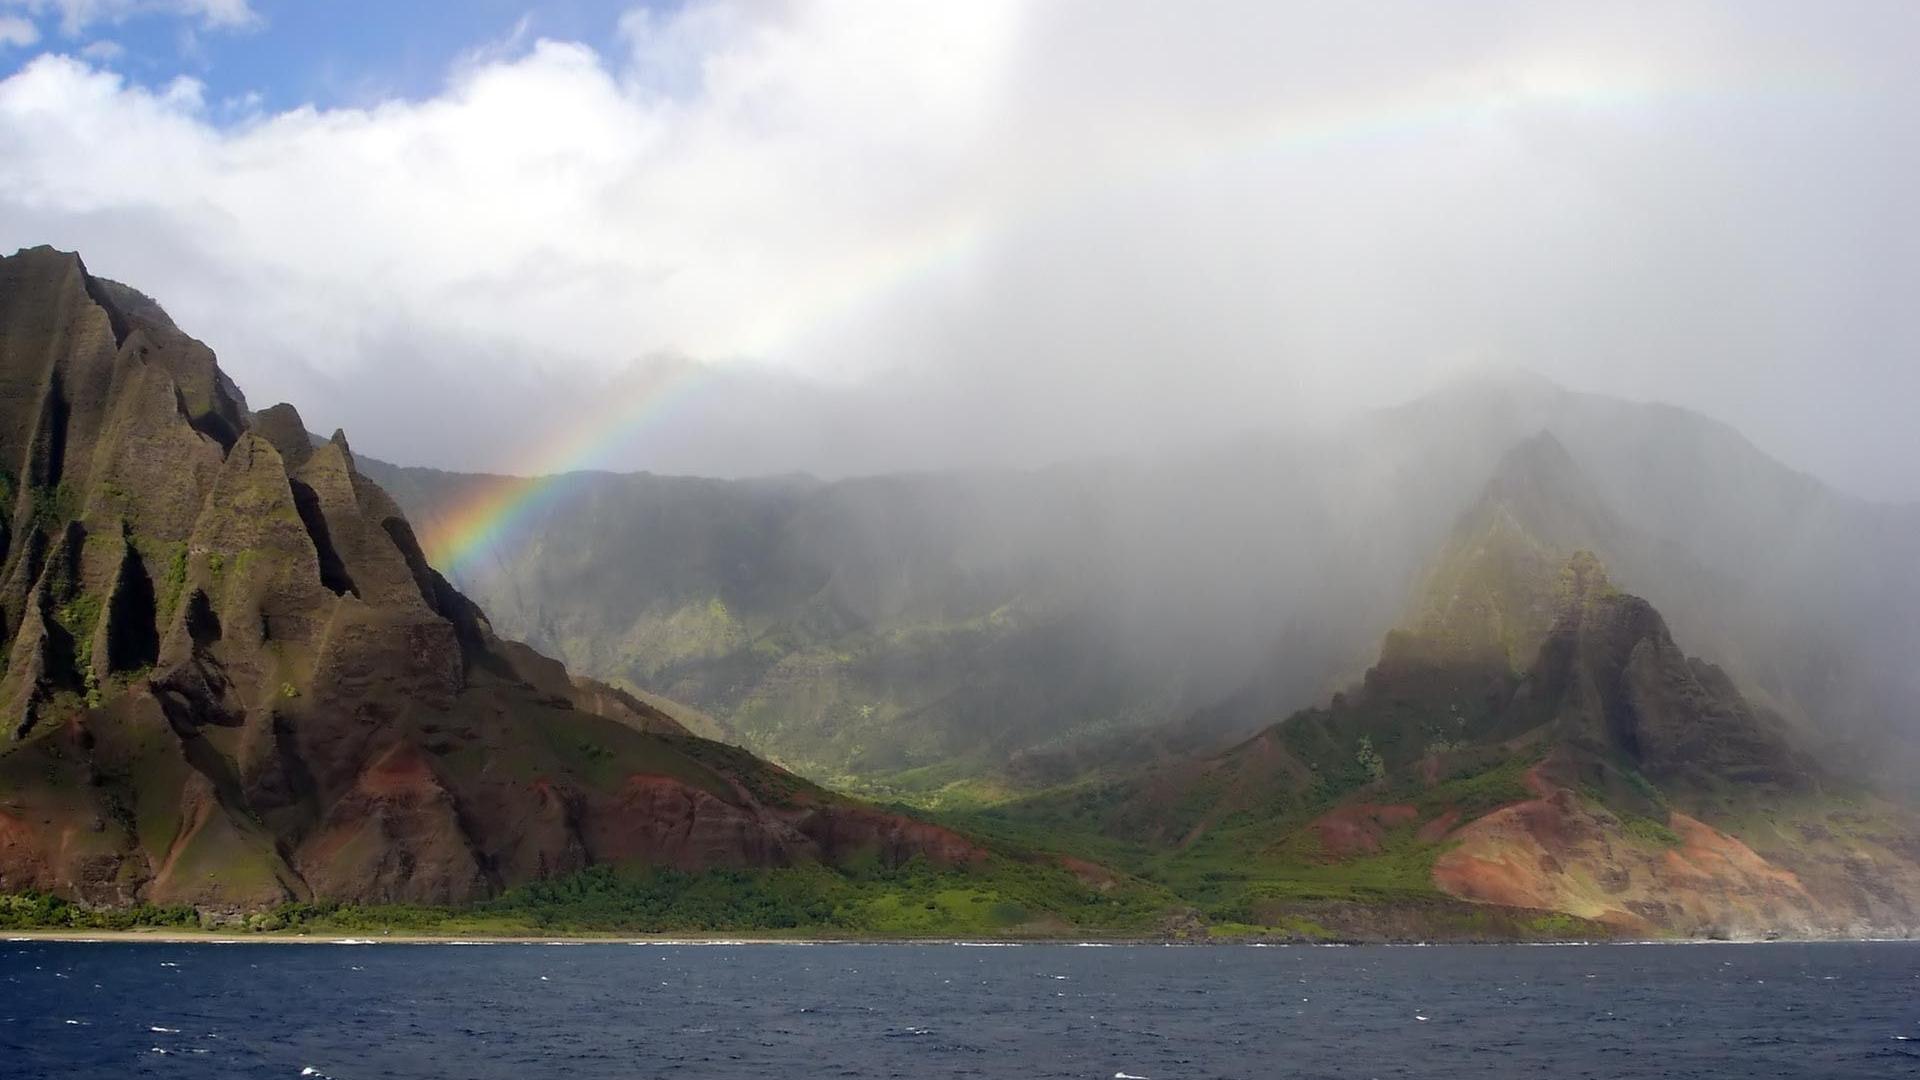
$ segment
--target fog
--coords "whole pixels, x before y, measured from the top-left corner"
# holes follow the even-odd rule
[[[634,8],[611,47],[543,39],[525,22],[473,47],[432,95],[270,112],[209,96],[191,77],[149,86],[49,38],[0,85],[0,247],[47,243],[81,251],[93,271],[146,290],[213,347],[256,405],[293,399],[316,428],[346,427],[359,450],[400,462],[517,473],[578,466],[726,475],[805,470],[828,476],[959,465],[1023,465],[1202,446],[1234,432],[1308,427],[1424,392],[1468,370],[1526,368],[1573,388],[1687,406],[1731,422],[1781,460],[1869,497],[1920,499],[1920,428],[1909,417],[1920,392],[1920,80],[1920,8],[1882,3],[1573,4],[693,3],[663,11]]]

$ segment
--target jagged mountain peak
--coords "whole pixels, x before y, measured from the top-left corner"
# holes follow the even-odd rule
[[[1474,503],[1460,516],[1439,556],[1433,562],[1400,632],[1388,639],[1388,662],[1420,658],[1433,663],[1469,662],[1502,665],[1516,671],[1529,663],[1556,616],[1556,598],[1568,554],[1601,546],[1618,546],[1626,532],[1614,519],[1565,448],[1551,432],[1542,430],[1508,450]]]
[[[977,852],[954,833],[900,819],[825,793],[738,750],[694,739],[664,712],[495,635],[482,612],[429,565],[400,507],[356,466],[342,433],[316,447],[290,404],[250,414],[204,345],[180,332],[144,295],[91,278],[77,256],[39,248],[0,261],[0,674],[0,705],[9,735],[0,745],[0,892],[41,889],[94,902],[181,902],[236,911],[311,896],[371,902],[465,903],[524,881],[611,861],[697,868],[832,860],[861,850],[897,861],[918,853],[952,864]]]
[[[1563,443],[1550,428],[1543,427],[1530,435],[1517,441],[1502,457],[1489,484],[1490,491],[1538,489],[1548,484],[1563,484],[1581,480],[1579,467]]]
[[[1464,515],[1459,530],[1472,530],[1477,519],[1499,509],[1543,545],[1564,552],[1612,541],[1625,531],[1591,480],[1559,438],[1550,429],[1544,428],[1515,444],[1502,457],[1473,508]]]
[[[1583,550],[1568,560],[1559,582],[1555,619],[1528,674],[1527,693],[1537,701],[1553,702],[1557,738],[1573,752],[1564,761],[1583,765],[1596,776],[1618,766],[1636,769],[1685,797],[1738,784],[1749,790],[1806,788],[1818,772],[1809,757],[1795,749],[1782,727],[1752,707],[1719,668],[1684,653],[1663,618],[1649,601],[1613,587],[1597,557]]]
[[[1809,847],[1834,839],[1823,824],[1775,833],[1773,818],[1754,828],[1755,815],[1818,809],[1829,780],[1769,717],[1750,707],[1721,670],[1684,654],[1652,603],[1614,586],[1600,557],[1582,549],[1553,563],[1549,627],[1535,653],[1515,670],[1470,654],[1424,652],[1392,637],[1366,678],[1322,708],[1304,709],[1217,757],[1180,769],[1155,770],[1115,799],[1108,830],[1145,839],[1307,860],[1306,885],[1329,866],[1393,852],[1391,860],[1432,858],[1431,882],[1453,897],[1592,917],[1633,931],[1806,928],[1910,925],[1920,911],[1920,869],[1908,848],[1912,817],[1849,802],[1843,820],[1867,826],[1851,842],[1885,861],[1871,864],[1810,853]],[[1497,598],[1463,595],[1461,603],[1498,607]],[[1861,882],[1901,881],[1869,893]]]
[[[311,457],[315,448],[296,408],[288,403],[279,403],[250,415],[250,428],[273,445],[291,469],[298,469]]]

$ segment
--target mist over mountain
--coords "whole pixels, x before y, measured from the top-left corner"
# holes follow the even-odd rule
[[[1428,571],[1430,558],[1491,482],[1562,550],[1596,551],[1620,585],[1654,602],[1694,651],[1721,666],[1754,703],[1807,732],[1827,758],[1897,774],[1911,758],[1920,679],[1907,661],[1920,647],[1920,511],[1850,497],[1765,455],[1730,427],[1688,410],[1573,392],[1534,376],[1481,376],[1326,429],[1269,431],[1194,453],[1015,470],[909,473],[824,482],[803,478],[733,481],[595,473],[564,477],[452,574],[509,632],[599,677],[696,705],[738,740],[808,774],[934,796],[1009,783],[1020,789],[1240,736],[1320,699],[1358,673]],[[368,464],[424,530],[505,480]]]
[[[1687,654],[1654,605],[1617,587],[1593,552],[1563,546],[1601,523],[1576,491],[1565,495],[1572,462],[1549,436],[1538,436],[1512,454],[1447,539],[1397,626],[1386,635],[1372,666],[1325,705],[1296,712],[1231,748],[1101,784],[1081,785],[982,811],[982,821],[1134,843],[1175,854],[1161,865],[1169,881],[1222,916],[1262,926],[1305,918],[1337,925],[1364,920],[1477,918],[1436,903],[1436,896],[1589,919],[1620,932],[1750,936],[1805,932],[1906,933],[1919,917],[1920,857],[1910,839],[1919,823],[1908,804],[1883,798],[1855,772],[1825,766],[1808,750],[1822,739],[1747,701],[1720,667]]]

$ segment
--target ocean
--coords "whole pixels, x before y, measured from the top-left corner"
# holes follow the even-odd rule
[[[1920,945],[1901,943],[1397,947],[881,944],[760,945],[572,944],[256,944],[14,941],[0,944],[0,1078],[250,1077],[371,1078],[984,1078],[1085,1080],[1316,1077],[1876,1078],[1920,1076]]]

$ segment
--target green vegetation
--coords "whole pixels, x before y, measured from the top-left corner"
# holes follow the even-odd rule
[[[1310,918],[1295,916],[1281,916],[1269,924],[1254,924],[1238,922],[1211,922],[1207,928],[1208,937],[1217,940],[1231,940],[1241,938],[1264,938],[1278,935],[1310,941],[1329,941],[1339,937],[1337,933]]]
[[[1591,935],[1593,924],[1587,920],[1563,913],[1554,912],[1532,917],[1524,924],[1526,928],[1541,938],[1569,940]]]
[[[1678,834],[1667,825],[1651,818],[1635,815],[1622,816],[1622,828],[1624,833],[1633,840],[1652,847],[1671,848],[1680,846],[1682,842]]]
[[[187,544],[175,542],[167,545],[166,567],[160,594],[159,614],[163,618],[169,617],[176,609],[187,579],[188,563]]]
[[[143,903],[119,908],[90,908],[49,894],[28,892],[23,894],[0,895],[0,930],[52,929],[99,930],[125,930],[139,928],[194,928],[200,925],[199,914],[190,906],[159,906]]]
[[[74,518],[78,511],[78,496],[68,485],[63,483],[53,486],[36,485],[31,490],[31,521],[44,532],[50,534],[59,526]]]
[[[1535,797],[1526,785],[1526,773],[1536,763],[1532,758],[1523,757],[1509,760],[1484,771],[1450,779],[1429,789],[1410,793],[1412,802],[1424,814],[1446,808],[1458,809],[1463,820],[1470,820],[1499,807],[1528,800]]]
[[[1059,868],[996,858],[985,870],[941,869],[917,859],[894,869],[872,864],[841,871],[816,866],[763,870],[719,870],[696,874],[657,870],[624,872],[601,866],[565,879],[526,885],[480,907],[480,912],[549,930],[689,930],[770,932],[809,930],[844,933],[912,936],[1006,932],[1028,927],[1122,931],[1147,929],[1167,899],[1147,889],[1094,890]]]
[[[1094,889],[1058,867],[997,859],[982,869],[942,869],[918,860],[890,869],[874,864],[839,871],[818,866],[757,870],[716,870],[693,874],[669,870],[596,867],[569,877],[526,885],[468,909],[393,905],[359,906],[330,902],[285,904],[227,929],[258,931],[461,933],[633,933],[696,932],[911,937],[1008,934],[1139,933],[1152,930],[1171,900],[1161,891],[1136,885]],[[0,929],[122,929],[199,926],[194,909],[153,907],[95,910],[40,894],[0,897]]]
[[[1314,911],[1326,905],[1386,905],[1420,909],[1425,920],[1439,917],[1428,910],[1448,900],[1432,883],[1433,866],[1449,845],[1420,835],[1422,825],[1452,813],[1460,822],[1533,797],[1525,779],[1536,758],[1525,754],[1461,769],[1432,783],[1404,772],[1380,776],[1366,758],[1379,746],[1365,737],[1345,743],[1343,782],[1330,785],[1322,778],[1299,796],[1274,791],[1251,803],[1235,803],[1235,778],[1218,770],[1184,782],[1176,802],[1155,804],[1134,785],[1089,783],[1063,788],[1015,804],[937,815],[952,826],[1014,846],[1060,851],[1120,870],[1162,887],[1197,909],[1215,936],[1258,934],[1313,940]],[[1327,851],[1314,822],[1344,804],[1351,785],[1368,785],[1368,802],[1401,808],[1392,825],[1368,818],[1362,827],[1373,839],[1353,851]],[[1142,833],[1120,825],[1137,819],[1151,827]]]
[[[928,813],[928,817],[959,830],[1014,849],[1053,851],[1137,873],[1147,869],[1152,849],[1146,844],[1116,835],[1105,824],[1124,809],[1130,790],[1125,784],[1089,782],[1065,786],[1019,802]]]
[[[98,597],[81,591],[56,610],[55,619],[72,637],[74,644],[74,664],[85,682],[87,703],[90,707],[99,705],[99,691],[94,682],[92,667],[93,640],[102,612],[102,603]]]
[[[1374,781],[1383,781],[1386,777],[1386,766],[1384,760],[1375,748],[1371,738],[1366,735],[1361,735],[1355,757],[1356,762],[1365,773]]]
[[[1419,841],[1412,825],[1383,831],[1379,851],[1343,858],[1322,851],[1313,830],[1302,828],[1262,851],[1252,835],[1232,835],[1196,847],[1180,858],[1166,861],[1152,878],[1163,881],[1177,893],[1199,905],[1210,920],[1269,925],[1288,905],[1308,901],[1333,901],[1366,904],[1440,898],[1431,880],[1432,867],[1444,847]]]

